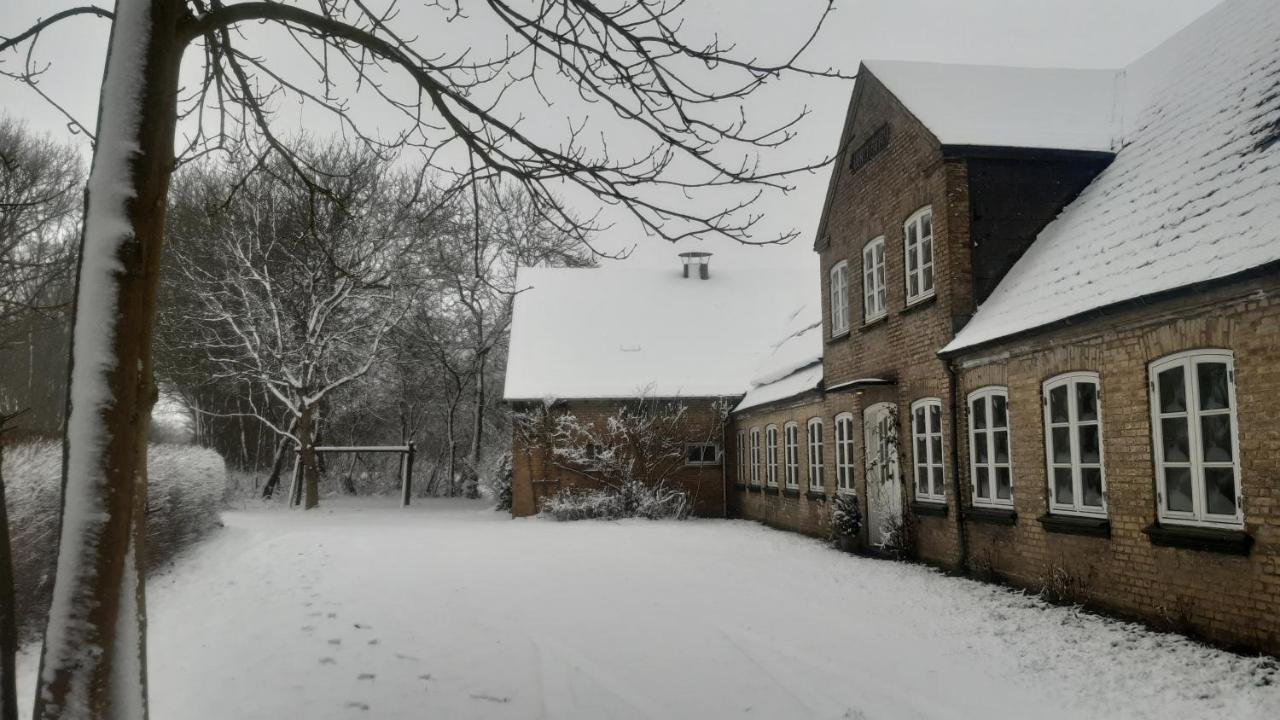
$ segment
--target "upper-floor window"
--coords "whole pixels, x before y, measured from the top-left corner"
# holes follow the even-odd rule
[[[746,484],[747,464],[747,456],[746,435],[745,431],[738,431],[737,436],[737,480],[739,484]]]
[[[973,487],[973,504],[981,506],[996,506],[1007,507],[1012,505],[1012,484],[1007,389],[1003,387],[986,387],[969,395],[970,456]]]
[[[864,247],[863,258],[864,321],[871,321],[886,315],[887,295],[885,280],[885,239],[883,236],[873,240]]]
[[[824,469],[823,422],[821,418],[810,418],[807,425],[809,481],[810,490],[821,492],[825,489]]]
[[[689,466],[711,466],[719,464],[719,447],[714,443],[686,443],[686,460],[685,464]]]
[[[908,304],[933,296],[935,292],[934,277],[934,258],[933,235],[931,208],[927,207],[918,211],[907,220],[904,227],[905,239],[905,260],[906,300]]]
[[[760,428],[751,428],[750,439],[751,466],[750,473],[750,483],[754,486],[759,486],[760,482],[761,456],[761,437]]]
[[[831,330],[833,336],[849,331],[848,282],[848,266],[847,261],[841,261],[834,266],[830,273],[830,298]]]
[[[1150,367],[1150,388],[1160,519],[1171,522],[1211,526],[1239,526],[1243,524],[1233,358],[1229,351],[1205,350],[1177,354],[1152,363]]]
[[[944,466],[941,419],[941,401],[936,398],[923,398],[911,404],[912,416],[913,462],[915,482],[915,492],[917,500],[929,502],[945,502],[943,470]]]
[[[854,419],[852,413],[843,413],[835,417],[836,468],[837,472],[837,490],[843,492],[854,492],[854,450],[853,441]]]
[[[1101,440],[1101,397],[1098,374],[1089,372],[1078,372],[1058,376],[1045,382],[1043,388],[1045,440],[1051,512],[1105,515],[1105,492]]]
[[[778,429],[776,425],[769,425],[766,429],[765,439],[766,443],[766,475],[767,485],[771,487],[776,487],[778,483]]]
[[[798,423],[790,422],[784,426],[784,472],[785,484],[787,488],[799,488],[798,464]]]

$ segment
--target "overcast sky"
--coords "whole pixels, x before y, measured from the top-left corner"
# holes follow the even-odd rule
[[[852,74],[861,59],[870,58],[1056,67],[1118,67],[1127,64],[1217,4],[1219,0],[836,0],[836,11],[804,62],[813,67],[834,66]],[[796,41],[814,15],[815,0],[693,0],[689,3],[690,27],[714,29],[722,38],[734,40],[745,55],[763,54]],[[53,64],[41,87],[92,128],[108,26],[102,19],[74,19],[46,33],[36,56]],[[787,247],[747,248],[721,241],[680,248],[713,250],[717,267],[809,264],[815,261],[810,248],[829,173],[826,169],[819,173],[794,179],[794,193],[762,199],[757,210],[767,215],[762,230],[792,228],[801,230],[800,238]],[[783,156],[798,162],[819,159],[834,150],[851,90],[851,82],[793,78],[769,88],[751,107],[758,116],[779,117],[807,105],[812,112]],[[66,136],[65,122],[31,90],[0,78],[0,108],[29,122],[30,126]],[[676,249],[661,241],[640,237],[632,227],[620,226],[600,243],[609,249],[636,245],[631,263],[673,265]],[[38,17],[80,3],[6,0],[0,4],[0,34],[14,34]],[[537,109],[548,128],[564,127],[564,119],[546,107]],[[462,0],[474,15],[485,12],[479,0]],[[276,49],[264,39],[252,50],[267,55]],[[459,32],[449,39],[479,45],[479,41]]]

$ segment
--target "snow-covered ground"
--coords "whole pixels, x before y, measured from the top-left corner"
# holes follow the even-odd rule
[[[1280,716],[1280,673],[1271,660],[1244,658],[1066,609],[994,586],[946,577],[922,567],[850,557],[807,539],[740,521],[577,523],[509,519],[475,503],[435,501],[406,511],[382,502],[337,503],[310,514],[266,509],[225,513],[226,528],[182,558],[175,570],[149,580],[152,717],[186,720],[238,718],[766,718],[1275,718]],[[23,704],[28,707],[36,652],[23,655]]]

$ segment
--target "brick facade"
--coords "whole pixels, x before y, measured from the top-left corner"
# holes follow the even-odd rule
[[[727,401],[714,398],[653,398],[655,402],[677,402],[686,405],[688,442],[715,442],[721,446],[721,464],[713,466],[682,466],[670,480],[687,493],[692,500],[695,514],[708,517],[723,517],[726,513],[726,477],[724,431],[720,408]],[[543,500],[565,488],[595,489],[599,487],[598,482],[582,474],[550,462],[543,448],[525,445],[517,432],[513,438],[512,515],[518,517],[534,515],[539,511]],[[628,400],[573,400],[558,402],[551,411],[572,413],[582,420],[599,426]]]

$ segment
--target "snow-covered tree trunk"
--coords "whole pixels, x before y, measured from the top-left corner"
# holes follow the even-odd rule
[[[302,504],[305,509],[311,509],[318,506],[318,494],[319,478],[314,449],[315,443],[313,436],[313,422],[314,406],[302,405],[298,418],[297,433],[300,451],[299,460],[302,467]]]
[[[177,30],[186,9],[177,0],[118,0],[115,9],[100,101],[94,156],[85,197],[64,450],[62,516],[55,586],[45,636],[34,715],[37,720],[146,717],[144,594],[140,573],[144,565],[147,426],[156,391],[152,376],[151,350],[167,190],[172,165],[178,74],[183,45]]]

